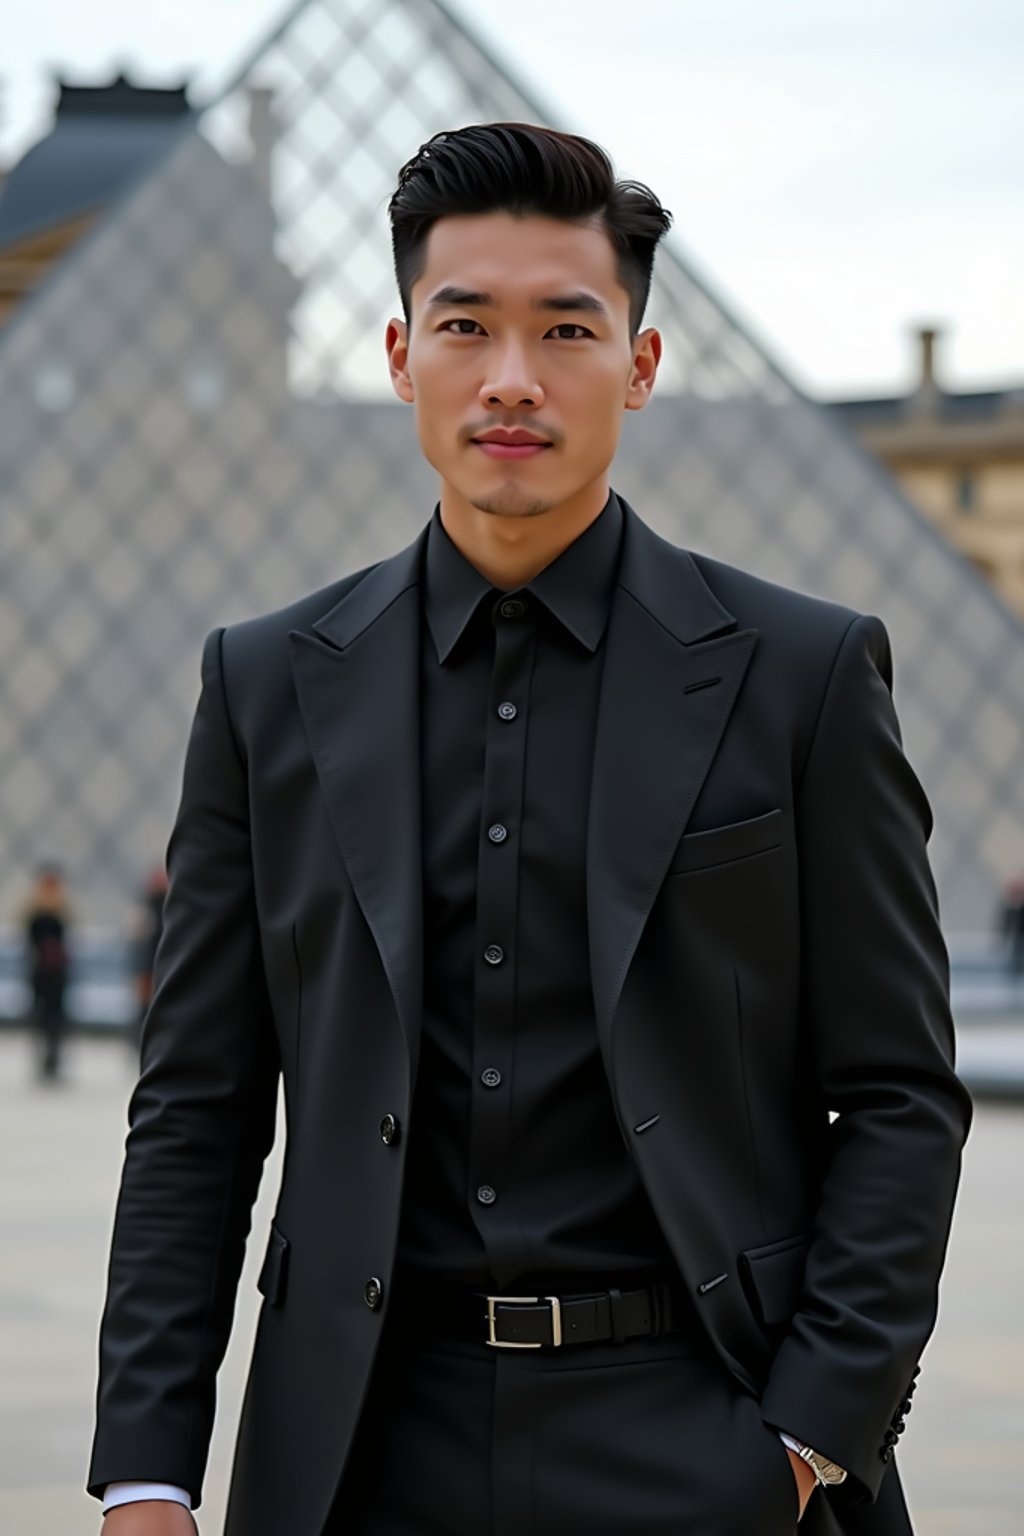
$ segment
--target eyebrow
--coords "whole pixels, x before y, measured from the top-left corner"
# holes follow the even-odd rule
[[[534,299],[530,307],[543,311],[566,312],[589,312],[608,315],[607,306],[595,295],[585,290],[563,293]],[[429,308],[450,307],[498,307],[492,294],[461,288],[455,285],[446,285],[433,294],[427,303]]]

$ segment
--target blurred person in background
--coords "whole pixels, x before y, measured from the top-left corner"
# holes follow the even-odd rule
[[[138,900],[131,938],[131,949],[134,989],[138,1009],[136,1029],[132,1037],[133,1048],[137,1050],[141,1039],[142,1026],[152,998],[154,963],[163,927],[164,906],[168,882],[166,870],[162,865],[153,868],[147,876]]]
[[[1024,876],[1017,876],[1006,882],[998,912],[998,926],[1003,943],[1006,962],[1011,975],[1016,978],[1024,977]]]
[[[385,332],[392,383],[440,480],[440,503],[412,546],[286,608],[210,634],[170,851],[168,899],[113,1236],[90,1491],[105,1501],[104,1536],[189,1536],[202,1491],[215,1399],[255,1197],[284,1079],[287,1140],[281,1188],[258,1286],[264,1298],[236,1449],[227,1536],[793,1536],[905,1536],[911,1527],[893,1456],[931,1329],[971,1104],[954,1072],[947,961],[926,847],[932,812],[901,745],[884,624],[663,541],[609,485],[624,414],[648,403],[663,339],[642,321],[667,211],[590,141],[531,125],[491,123],[435,136],[403,167],[389,208],[402,313]]]
[[[47,861],[37,868],[33,889],[23,914],[27,970],[32,996],[32,1015],[39,1042],[39,1077],[45,1082],[53,1083],[61,1079],[62,1049],[67,1028],[65,997],[69,968],[69,940],[71,913],[63,872],[57,864]]]

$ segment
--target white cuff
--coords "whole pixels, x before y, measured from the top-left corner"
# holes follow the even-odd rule
[[[104,1491],[102,1508],[104,1514],[113,1508],[126,1503],[153,1500],[177,1502],[191,1509],[191,1496],[183,1489],[174,1485],[137,1481],[123,1481],[108,1484]]]
[[[791,1436],[785,1433],[780,1431],[779,1434],[781,1440],[786,1447],[798,1454],[804,1449],[803,1443],[795,1439]]]

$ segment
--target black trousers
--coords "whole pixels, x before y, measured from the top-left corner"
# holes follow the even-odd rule
[[[55,1001],[46,994],[37,999],[34,1015],[34,1025],[38,1037],[39,1057],[38,1071],[41,1078],[48,1080],[58,1079],[61,1071],[63,1046],[67,1031],[67,1021],[63,1008],[62,996]]]
[[[796,1536],[798,1495],[790,1462],[776,1431],[763,1422],[757,1402],[738,1387],[711,1353],[681,1336],[553,1350],[502,1350],[453,1339],[413,1340],[405,1326],[387,1331],[327,1534],[334,1536],[641,1536]]]

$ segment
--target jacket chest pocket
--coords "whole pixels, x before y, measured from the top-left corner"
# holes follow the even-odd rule
[[[782,847],[783,841],[784,811],[777,808],[756,817],[693,833],[683,835],[667,872],[667,878],[737,862]]]

